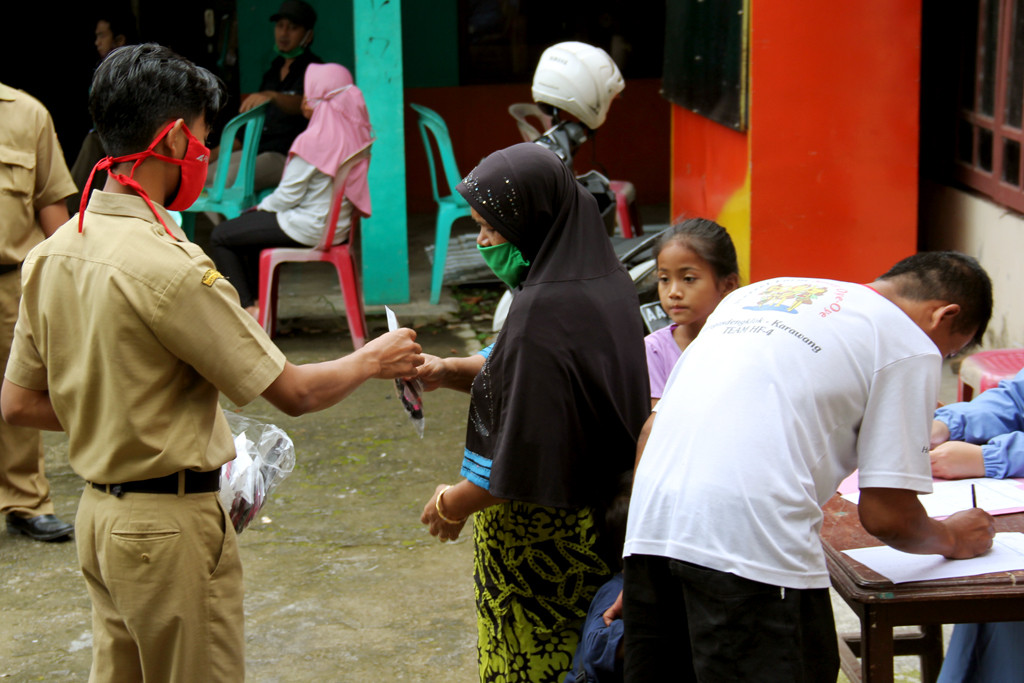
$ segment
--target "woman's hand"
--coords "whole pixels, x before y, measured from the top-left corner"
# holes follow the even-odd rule
[[[474,379],[484,364],[485,359],[481,354],[476,354],[466,357],[456,357],[442,358],[424,354],[425,363],[418,369],[416,377],[422,382],[425,391],[431,391],[441,388],[451,389],[469,393]]]
[[[932,473],[934,477],[949,480],[982,477],[986,476],[984,460],[981,446],[960,441],[948,441],[939,445],[930,451]]]
[[[448,371],[445,359],[429,354],[423,354],[424,362],[418,369],[416,377],[422,384],[424,391],[434,391],[442,386],[447,376]]]
[[[930,439],[930,445],[933,449],[950,439],[950,431],[947,424],[939,420],[934,420],[931,430]]]
[[[457,539],[469,515],[494,505],[507,502],[507,500],[495,497],[485,489],[465,479],[452,486],[442,484],[437,487],[434,494],[425,506],[420,521],[429,527],[430,533],[443,541]]]
[[[448,522],[441,518],[439,511],[443,510],[447,511],[438,500],[442,493],[451,488],[446,484],[439,484],[436,489],[434,494],[425,506],[421,518],[421,522],[429,527],[430,534],[437,537],[439,541],[453,541],[458,538],[462,529],[466,522],[466,517],[456,522]]]
[[[610,626],[614,620],[622,618],[623,604],[623,591],[620,591],[614,602],[602,615],[602,619],[605,626]]]

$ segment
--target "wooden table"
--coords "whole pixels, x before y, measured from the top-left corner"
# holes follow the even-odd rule
[[[943,656],[941,625],[951,623],[1024,620],[1024,571],[1004,572],[972,577],[895,584],[840,551],[883,544],[866,532],[860,524],[856,505],[836,496],[824,506],[825,515],[821,534],[833,587],[860,618],[861,634],[842,634],[839,645],[842,670],[850,680],[877,683],[893,681],[893,657],[897,655],[918,655],[921,659],[922,680],[928,683],[936,681]],[[996,531],[1024,531],[1024,513],[996,516]],[[921,634],[900,634],[894,637],[894,626],[921,625]]]

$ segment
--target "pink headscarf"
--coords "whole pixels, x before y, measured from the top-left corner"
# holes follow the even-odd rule
[[[354,85],[351,73],[343,66],[335,63],[317,64],[307,65],[304,81],[304,95],[313,112],[306,130],[295,139],[289,151],[289,157],[297,155],[324,173],[333,177],[343,161],[367,145],[373,138],[366,105],[360,89]],[[367,178],[368,163],[363,162],[353,168],[346,182],[345,195],[362,214],[369,215],[371,207]]]

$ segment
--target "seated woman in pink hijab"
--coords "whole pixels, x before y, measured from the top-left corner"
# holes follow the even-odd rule
[[[333,178],[342,162],[367,145],[373,138],[363,94],[354,84],[350,71],[338,64],[309,64],[306,71],[302,112],[310,121],[306,130],[297,137],[291,147],[281,181],[275,191],[251,210],[234,219],[220,223],[211,234],[209,251],[219,270],[238,290],[241,305],[255,317],[258,313],[258,264],[260,251],[266,247],[314,247],[319,241],[330,210]],[[345,195],[335,236],[335,244],[344,242],[348,236],[352,209],[369,216],[371,207],[366,177],[368,162],[362,162],[350,171],[344,190]]]

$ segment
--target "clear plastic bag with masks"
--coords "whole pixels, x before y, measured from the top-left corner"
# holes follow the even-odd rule
[[[236,452],[236,458],[221,467],[220,498],[229,511],[232,523],[237,533],[241,533],[262,508],[270,494],[283,479],[293,470],[295,463],[294,445],[287,433],[279,427],[230,412],[223,411],[233,434]]]

